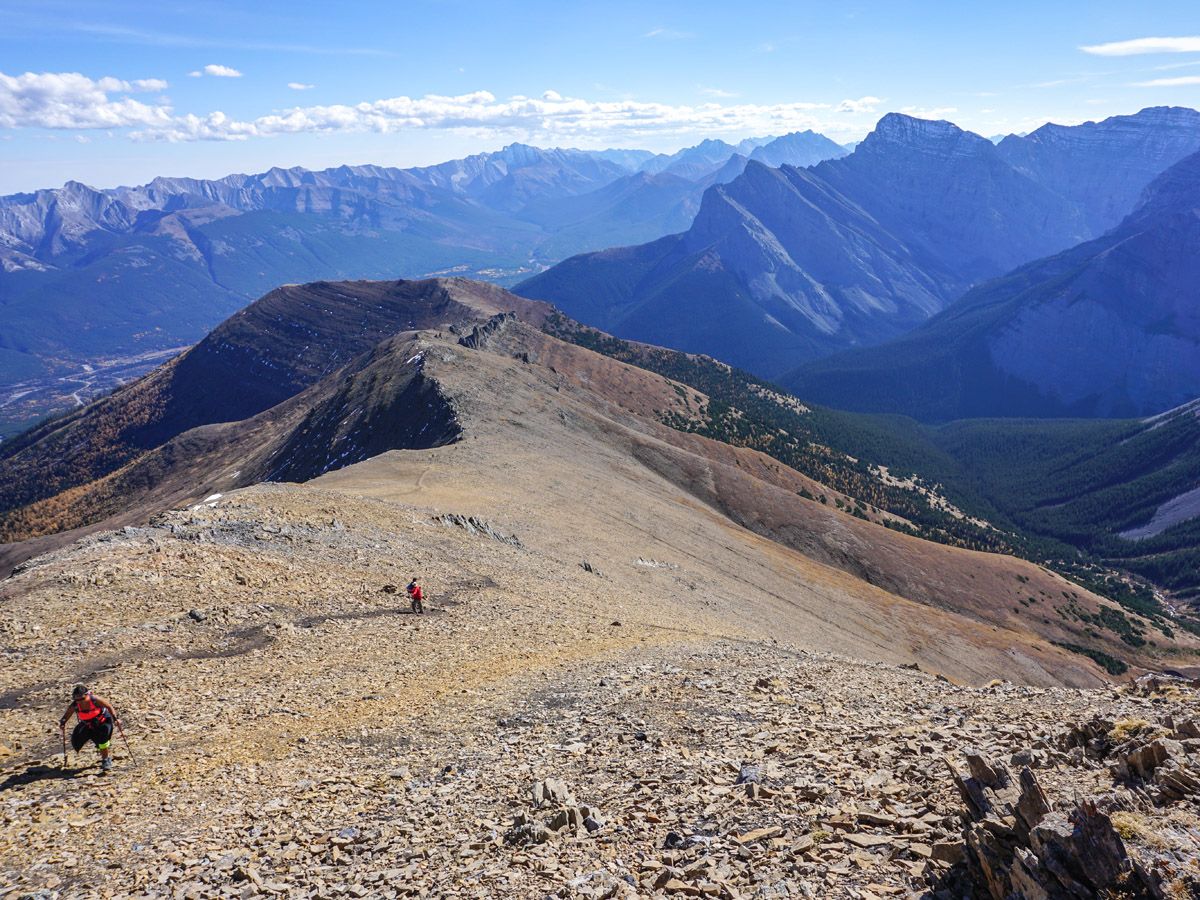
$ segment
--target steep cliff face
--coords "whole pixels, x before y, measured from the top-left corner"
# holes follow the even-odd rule
[[[830,344],[866,342],[920,322],[941,308],[948,299],[938,279],[928,277],[907,247],[858,204],[813,173],[793,168],[771,169],[752,164],[741,178],[708,194],[692,228],[682,237],[681,252],[704,259],[719,258],[724,271],[731,272],[776,326],[798,335],[813,333]]]
[[[120,197],[93,189],[79,182],[69,181],[59,190],[41,190],[31,194],[21,194],[0,198],[0,263],[5,271],[15,271],[25,268],[44,271],[47,262],[55,256],[83,248],[87,235],[97,231],[121,233],[131,230],[137,222],[137,209]]]

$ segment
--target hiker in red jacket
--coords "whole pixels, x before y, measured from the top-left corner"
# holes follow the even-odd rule
[[[73,714],[78,720],[71,736],[71,744],[77,754],[89,739],[96,745],[101,757],[101,770],[106,773],[112,768],[111,743],[114,725],[120,724],[115,710],[110,703],[89,691],[85,685],[79,684],[74,687],[72,701],[60,720],[60,727],[65,742],[65,725]]]
[[[423,592],[414,575],[407,587],[407,592],[410,598],[412,606],[412,611],[417,614],[423,614]]]

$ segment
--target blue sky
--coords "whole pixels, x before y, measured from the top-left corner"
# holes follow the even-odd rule
[[[1029,130],[1048,120],[1069,124],[1159,105],[1200,106],[1200,21],[1194,2],[1010,2],[1005,4],[866,2],[531,2],[431,0],[404,2],[66,2],[62,0],[0,0],[0,194],[58,185],[73,178],[99,187],[143,182],[157,175],[215,176],[292,165],[322,167],[347,163],[421,165],[522,141],[544,146],[633,147],[670,151],[711,136],[732,139],[813,127],[841,142],[861,138],[888,110],[947,119],[985,135]]]

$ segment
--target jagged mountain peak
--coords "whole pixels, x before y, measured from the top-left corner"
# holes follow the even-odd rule
[[[554,156],[563,156],[568,155],[569,151],[563,151],[557,148],[547,150],[519,142],[515,142],[505,146],[495,155],[510,164],[527,165]]]
[[[775,167],[786,165],[808,167],[827,159],[834,159],[847,155],[847,151],[829,139],[811,130],[806,130],[789,133],[773,139],[755,148],[749,155],[750,159]]]
[[[63,193],[72,194],[96,194],[101,193],[99,190],[77,180],[67,180],[61,189]]]
[[[924,119],[900,113],[887,113],[877,124],[875,128],[859,145],[858,151],[875,151],[885,148],[892,153],[897,146],[917,149],[931,149],[979,152],[994,147],[986,138],[960,128],[949,121]]]
[[[733,146],[722,140],[710,138],[703,140],[692,148],[694,150],[719,150],[727,149],[731,151],[736,150]]]

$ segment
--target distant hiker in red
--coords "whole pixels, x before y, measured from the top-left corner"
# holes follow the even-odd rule
[[[411,601],[413,613],[423,614],[423,592],[414,575],[406,589]]]
[[[72,701],[60,720],[60,727],[65,742],[65,726],[73,713],[78,720],[71,736],[71,744],[77,754],[89,740],[95,744],[101,756],[101,771],[106,772],[112,768],[111,750],[110,746],[114,725],[119,725],[119,720],[113,706],[105,700],[89,691],[84,684],[74,686]]]

